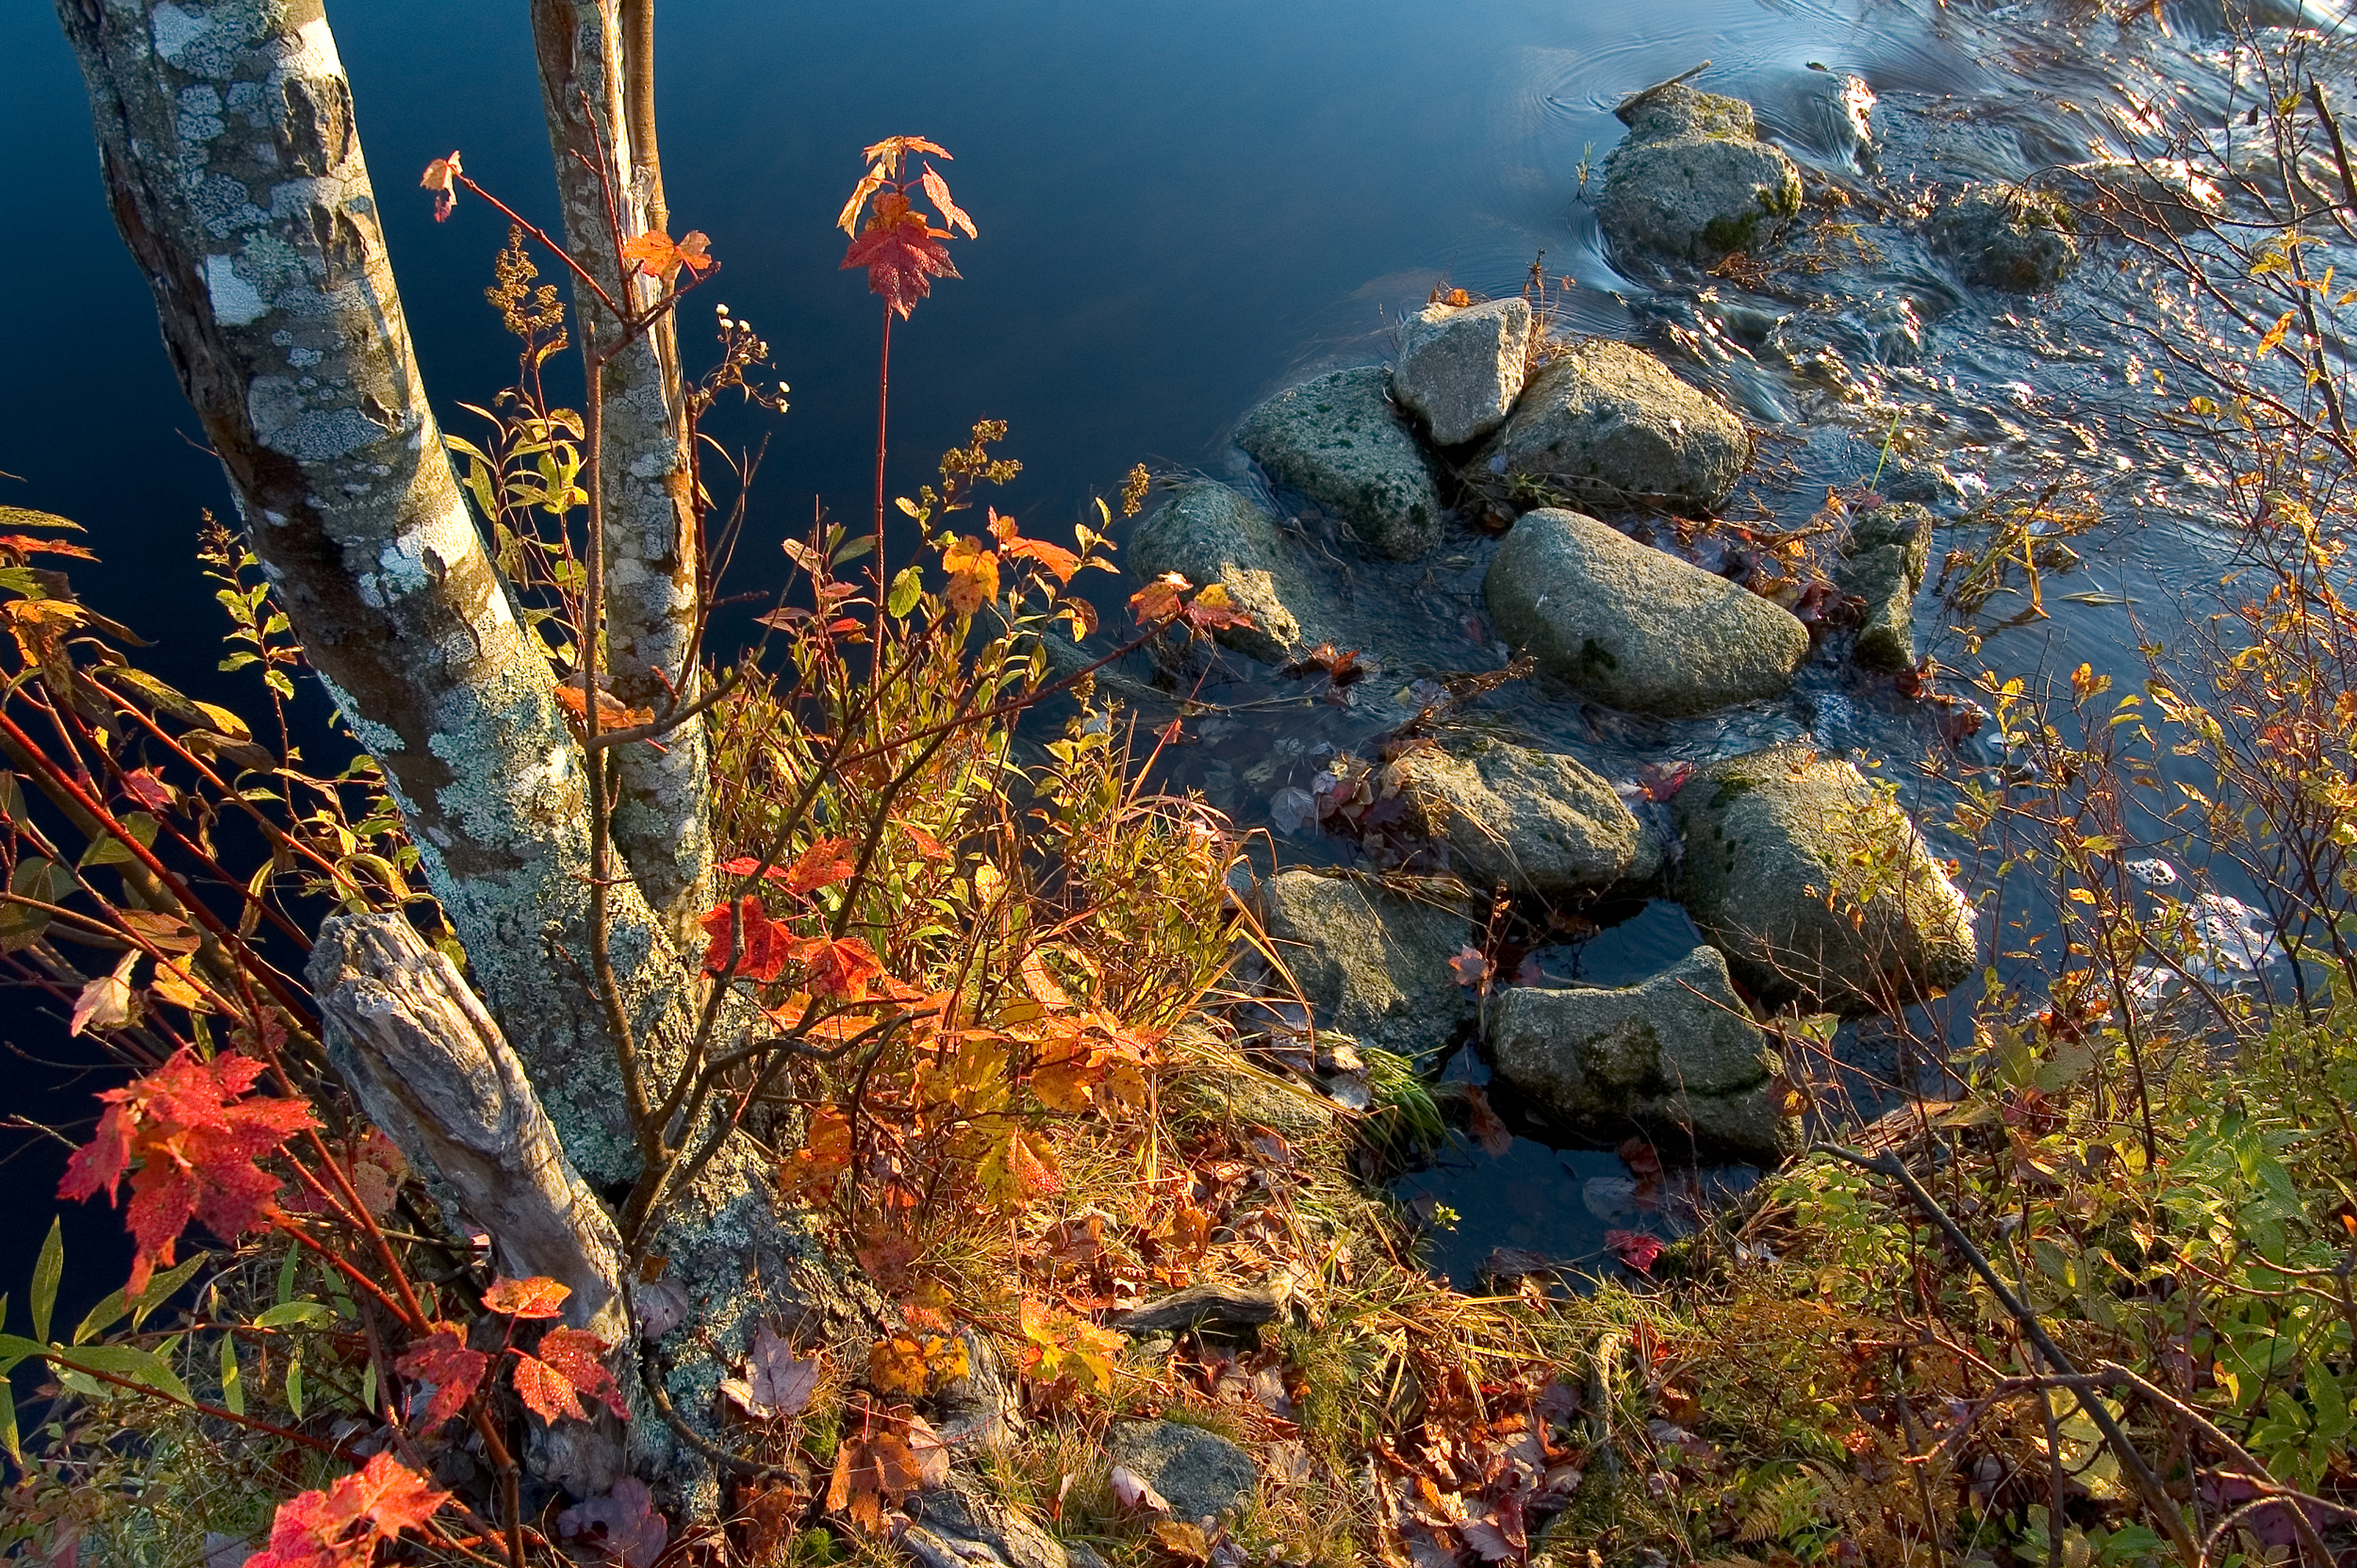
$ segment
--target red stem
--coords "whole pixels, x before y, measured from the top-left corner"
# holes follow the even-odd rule
[[[874,531],[873,537],[876,581],[876,597],[874,608],[871,679],[881,679],[884,641],[883,634],[889,587],[886,568],[884,498],[890,349],[894,308],[888,300],[883,308],[874,481]]]

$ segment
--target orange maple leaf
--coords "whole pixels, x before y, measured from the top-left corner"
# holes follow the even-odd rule
[[[675,243],[663,232],[651,230],[632,238],[623,244],[622,256],[637,275],[655,276],[667,289],[683,266],[698,277],[718,265],[709,255],[709,239],[702,231],[690,231]]]
[[[882,169],[888,178],[898,178],[902,157],[915,153],[930,153],[953,162],[954,157],[937,143],[919,136],[893,136],[863,150],[863,157]]]
[[[931,277],[961,277],[940,239],[948,237],[948,231],[933,230],[903,192],[889,190],[880,195],[865,226],[849,248],[841,269],[867,268],[872,292],[882,295],[890,307],[905,320],[911,315],[915,301],[930,296]]]
[[[536,1348],[539,1362],[562,1377],[575,1393],[602,1401],[618,1419],[628,1420],[629,1411],[618,1385],[604,1360],[611,1348],[602,1338],[588,1330],[558,1326],[546,1331]]]
[[[866,999],[868,981],[883,974],[882,964],[867,944],[857,938],[817,938],[801,945],[795,955],[803,965],[810,992],[821,998],[855,1002]]]
[[[563,1302],[571,1293],[571,1288],[547,1277],[533,1277],[521,1279],[496,1279],[483,1298],[484,1307],[490,1312],[523,1319],[552,1318],[560,1313]]]
[[[962,230],[968,239],[979,239],[978,232],[970,218],[952,199],[947,183],[928,163],[924,169],[921,182],[929,198],[942,216],[945,223],[953,229]]]

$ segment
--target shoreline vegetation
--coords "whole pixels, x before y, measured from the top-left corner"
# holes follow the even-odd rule
[[[2185,636],[2153,631],[2134,692],[2084,665],[2047,685],[1972,682],[1918,652],[1924,611],[1968,650],[2043,615],[2043,584],[2102,518],[2069,481],[1970,501],[1909,451],[1895,414],[1872,477],[1794,527],[1713,520],[1763,443],[1735,412],[1631,345],[1558,338],[1543,273],[1524,297],[1439,292],[1403,335],[1398,364],[1313,379],[1249,416],[1239,434],[1274,481],[1345,522],[1364,558],[1411,562],[1479,519],[1506,539],[1485,585],[1497,665],[1421,681],[1367,756],[1336,756],[1286,825],[1357,844],[1362,866],[1262,874],[1274,843],[1147,782],[1222,645],[1344,701],[1377,665],[1347,598],[1251,495],[1142,469],[1068,540],[1029,537],[985,499],[1018,467],[979,423],[897,507],[923,543],[890,560],[883,482],[891,336],[978,235],[924,138],[869,147],[846,237],[882,296],[872,530],[822,523],[784,543],[763,647],[704,668],[717,570],[745,536],[758,451],[711,461],[695,421],[723,397],[783,412],[766,343],[723,306],[715,369],[684,380],[674,325],[724,251],[614,174],[634,117],[587,112],[568,224],[531,227],[466,174],[458,155],[427,171],[439,216],[487,201],[505,216],[489,301],[519,345],[518,380],[448,444],[484,576],[543,697],[550,794],[575,802],[579,908],[521,929],[475,924],[414,751],[352,726],[379,754],[305,757],[303,608],[255,544],[208,518],[199,561],[255,687],[247,715],[187,698],[58,569],[102,546],[61,517],[0,507],[0,962],[125,1068],[61,1195],[122,1202],[138,1260],[79,1325],[55,1320],[64,1246],[0,1300],[0,1438],[13,1466],[0,1543],[41,1565],[916,1563],[926,1568],[2337,1561],[2357,1539],[2357,609],[2344,597],[2356,439],[2343,410],[2336,247],[2357,239],[2357,190],[2335,105],[2299,38],[2253,49],[2268,158],[2236,163],[2185,133],[2163,154],[1951,196],[1920,227],[1972,285],[2034,296],[2098,259],[2130,259],[2200,305],[2201,333],[2149,327],[2175,377],[2169,427],[2222,474],[2215,520],[2236,533],[2236,571]],[[1774,296],[1864,245],[1815,178],[1759,138],[1748,105],[1667,81],[1624,105],[1598,200],[1616,247],[1689,290]],[[1619,1146],[1626,1198],[1676,1227],[1613,1230],[1602,1274],[1556,1256],[1492,1254],[1486,1295],[1451,1289],[1382,1183],[1452,1137],[1508,1139],[1481,1089],[1433,1081],[1444,1046],[1481,1039],[1507,1091],[1572,1125],[1644,1127]],[[1671,718],[1780,698],[1811,660],[1846,658],[1953,742],[1982,732],[2003,759],[1957,769],[1944,864],[1876,771],[1819,742],[1738,746],[1703,766],[1664,754],[1629,786],[1483,730],[1528,682]],[[676,394],[668,425],[698,557],[664,635],[639,560],[618,572],[604,376],[646,373]],[[1607,894],[1676,893],[1707,944],[1653,982],[1562,988],[1520,966]],[[606,1052],[577,1076],[543,1070],[517,970],[535,966]],[[654,828],[679,746],[700,758],[709,873]],[[1844,1020],[1869,1019],[1904,1072],[1859,1116]],[[609,594],[638,594],[636,635],[677,635],[681,677],[621,657]],[[1769,1168],[1742,1199],[1701,1203],[1697,1154],[1734,1150]],[[1910,1008],[1958,987],[1970,1042],[1949,1048]],[[586,406],[552,405],[539,378],[554,355],[580,352]]]

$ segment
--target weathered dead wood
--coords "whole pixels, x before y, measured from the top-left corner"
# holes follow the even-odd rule
[[[546,1276],[570,1287],[565,1320],[619,1345],[631,1332],[622,1287],[623,1246],[617,1226],[569,1163],[520,1063],[451,961],[395,914],[331,916],[321,928],[307,967],[330,1059],[371,1120],[393,1140],[415,1169],[446,1186],[467,1221],[488,1234],[501,1273],[513,1278]]]

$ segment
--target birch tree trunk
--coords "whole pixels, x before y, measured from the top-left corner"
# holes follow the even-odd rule
[[[55,0],[91,95],[102,177],[119,229],[152,287],[171,362],[225,470],[250,534],[309,662],[355,734],[382,767],[433,890],[457,927],[480,990],[522,1063],[571,1164],[608,1203],[643,1168],[619,1070],[619,1046],[588,978],[587,809],[582,758],[555,706],[552,670],[519,626],[461,498],[415,365],[357,134],[351,93],[320,0],[243,0],[203,8],[162,0]],[[708,1434],[717,1421],[713,1392],[763,1316],[785,1323],[850,1311],[841,1272],[795,1212],[779,1210],[761,1153],[737,1135],[673,1199],[643,1248],[665,1258],[697,1311],[668,1341],[663,1385],[685,1424]],[[612,888],[611,955],[654,1094],[681,1068],[695,1026],[699,982],[632,885]],[[691,1515],[709,1518],[718,1500],[709,1467],[659,1421],[638,1420],[629,1433],[637,1467],[672,1484]],[[717,1050],[742,1042],[749,1020],[723,1014]],[[670,1129],[675,1147],[701,1130]]]
[[[696,695],[701,552],[676,330],[668,317],[605,365],[602,456],[608,677],[616,696],[629,706],[663,710]],[[531,0],[535,43],[569,248],[614,299],[642,308],[658,295],[656,279],[620,275],[606,203],[610,191],[624,239],[665,226],[660,171],[652,143],[651,0],[635,0],[627,29],[618,0]],[[707,755],[702,724],[691,723],[666,738],[667,750],[631,747],[618,757],[614,839],[643,895],[684,946],[710,901]],[[589,291],[569,278],[577,317],[597,322],[597,341],[613,342],[621,331]]]

